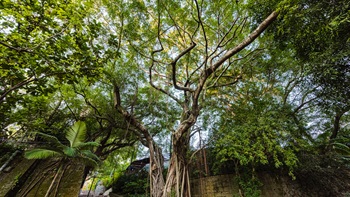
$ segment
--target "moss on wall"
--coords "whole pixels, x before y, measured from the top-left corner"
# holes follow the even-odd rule
[[[306,196],[313,197],[344,196],[349,196],[350,186],[350,173],[349,169],[323,169],[321,172],[319,169],[315,169],[310,172],[299,172],[296,180],[292,180],[292,178],[285,174],[263,171],[258,173],[258,178],[262,184],[260,188],[261,192],[261,197],[302,197]],[[223,197],[242,196],[242,190],[240,190],[239,184],[235,175],[223,175],[207,177],[191,180],[191,191],[193,197]]]
[[[17,157],[11,164],[12,168],[6,172],[0,172],[0,197],[7,196],[11,197],[16,196],[36,197],[45,196],[46,192],[49,187],[51,182],[58,167],[58,160],[45,160],[38,162],[36,162],[34,166],[34,160],[28,160],[21,157]],[[78,196],[82,179],[83,172],[84,166],[76,163],[69,166],[64,174],[62,178],[61,183],[57,189],[57,197],[67,197]],[[24,181],[20,184],[17,184],[21,182],[19,181]]]
[[[34,162],[33,160],[29,160],[19,157],[18,157],[11,162],[9,166],[10,169],[6,171],[0,172],[0,196],[6,196],[16,185],[21,178]]]

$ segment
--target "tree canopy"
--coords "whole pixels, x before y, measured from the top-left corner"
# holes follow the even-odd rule
[[[342,1],[316,1],[302,0],[280,1],[197,1],[121,1],[117,0],[87,1],[1,1],[0,6],[0,125],[0,141],[26,150],[30,145],[36,147],[51,140],[55,147],[49,150],[37,149],[27,152],[40,158],[57,154],[73,156],[81,150],[81,144],[100,145],[89,149],[102,160],[113,161],[117,158],[125,158],[120,149],[145,151],[150,160],[150,192],[152,196],[190,195],[189,170],[194,152],[199,149],[211,149],[215,154],[217,163],[233,161],[241,167],[251,166],[253,173],[260,165],[287,169],[291,176],[300,163],[299,158],[301,152],[332,154],[345,160],[348,156],[349,130],[349,78],[350,26],[349,3]],[[164,160],[169,160],[168,170],[164,179]],[[77,125],[86,126],[86,132],[78,132]],[[91,166],[86,166],[85,175],[91,170]]]

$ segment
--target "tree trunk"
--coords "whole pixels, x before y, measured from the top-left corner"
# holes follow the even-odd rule
[[[161,148],[157,146],[153,139],[153,138],[145,126],[132,114],[125,110],[121,106],[121,101],[119,89],[118,85],[114,83],[114,105],[117,111],[122,114],[126,122],[135,127],[139,132],[134,131],[136,135],[141,136],[146,140],[141,140],[142,144],[149,148],[150,154],[150,168],[149,172],[150,180],[150,193],[152,197],[161,197],[163,193],[164,187],[163,169],[164,167],[164,159]]]
[[[338,109],[336,112],[336,114],[334,118],[332,133],[330,137],[330,139],[335,139],[337,136],[340,130],[340,122],[343,115],[350,110],[350,105],[348,106],[347,106],[341,109]]]
[[[150,161],[150,168],[149,172],[150,176],[150,193],[152,197],[160,197],[163,195],[164,185],[163,168],[164,170],[164,159],[161,148],[156,145],[152,140],[150,143],[149,141]]]
[[[14,160],[15,157],[17,157],[15,156],[21,152],[18,150],[16,150],[10,157],[0,168],[0,172],[1,172],[9,165],[12,160]]]
[[[190,186],[187,155],[189,148],[189,133],[185,132],[183,136],[173,136],[173,150],[170,161],[166,182],[165,188],[163,194],[164,197],[171,196],[174,194],[178,197],[191,197]]]
[[[82,180],[82,182],[80,188],[82,189],[84,185],[86,179],[88,175],[92,169],[93,168],[89,166],[85,166],[84,169]]]

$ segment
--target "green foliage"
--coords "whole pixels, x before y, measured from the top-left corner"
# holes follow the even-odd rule
[[[54,142],[53,146],[48,146],[44,148],[36,148],[25,152],[25,157],[28,159],[44,159],[52,157],[58,157],[63,158],[82,160],[85,164],[93,166],[98,166],[99,158],[88,149],[92,147],[98,146],[98,143],[91,142],[87,143],[84,142],[86,133],[86,127],[84,122],[78,121],[67,131],[66,136],[67,140],[70,142],[70,146],[67,146],[61,143],[56,137],[52,136],[42,133],[37,133],[42,137],[50,142]]]
[[[305,0],[288,1],[289,8],[281,16],[279,22],[274,24],[269,30],[273,37],[272,42],[277,43],[279,50],[295,51],[295,58],[301,60],[300,64],[304,66],[304,72],[307,72],[313,84],[318,87],[315,92],[318,98],[318,104],[328,111],[337,110],[341,110],[348,107],[349,93],[349,89],[347,88],[350,84],[349,75],[350,72],[349,67],[348,55],[350,51],[350,34],[348,30],[350,27],[349,3],[344,1],[331,1],[323,0],[319,1]],[[262,10],[271,9],[273,4],[277,5],[275,1],[268,1],[267,4],[263,3],[259,7],[251,6],[253,14],[258,21],[261,18]]]
[[[16,143],[20,138],[24,142],[30,141],[29,131],[36,133],[36,139],[48,146],[26,152],[26,157],[34,159],[56,157],[82,160],[93,166],[99,159],[91,150],[101,144],[97,151],[101,159],[106,159],[105,169],[98,169],[104,178],[105,185],[120,176],[125,161],[135,156],[134,147],[117,151],[120,147],[133,146],[137,140],[144,142],[144,135],[140,133],[114,109],[113,84],[119,84],[122,106],[143,123],[160,146],[167,147],[169,136],[183,118],[185,106],[192,106],[192,94],[174,88],[172,73],[176,72],[176,83],[191,88],[198,84],[201,71],[234,47],[274,9],[280,12],[279,18],[263,35],[259,40],[225,62],[206,80],[199,101],[200,116],[191,131],[210,131],[210,141],[217,163],[236,161],[241,166],[257,167],[263,165],[288,168],[291,174],[298,164],[297,152],[310,149],[318,153],[318,147],[332,147],[343,158],[348,158],[350,152],[347,141],[340,137],[330,142],[328,138],[333,126],[330,117],[339,111],[345,111],[342,121],[347,123],[350,91],[349,69],[350,39],[349,32],[350,26],[349,3],[345,1],[278,0],[250,1],[198,1],[198,9],[195,1],[95,1],[37,1],[4,1],[0,2],[0,100],[0,139],[5,138]],[[142,175],[121,176],[118,188],[130,194],[145,194],[148,186],[147,178]],[[257,196],[259,184],[257,180],[245,177],[239,182],[247,196]],[[170,63],[194,41],[196,45],[190,52],[179,59],[174,71]],[[174,99],[160,92],[149,84],[151,70],[154,85],[169,93]],[[70,127],[71,123],[78,120],[85,120]],[[347,132],[345,128],[340,128],[341,133]],[[161,45],[163,50],[155,52]]]
[[[286,166],[292,170],[297,164],[297,157],[295,154],[295,150],[292,134],[298,130],[288,114],[289,110],[278,104],[276,100],[272,97],[259,94],[259,90],[252,84],[247,95],[241,99],[234,101],[229,108],[222,112],[226,114],[218,125],[217,131],[212,135],[216,140],[213,145],[217,154],[217,158],[221,161],[233,160],[237,159],[242,166],[251,165],[256,166],[261,164],[264,165],[270,164],[278,168],[282,166]]]
[[[249,173],[244,173],[244,175],[240,177],[237,178],[237,179],[240,189],[242,189],[244,196],[255,197],[259,197],[261,196],[261,192],[260,187],[261,189],[262,184],[257,178],[246,175]]]
[[[147,195],[149,189],[149,185],[148,172],[143,170],[138,173],[134,174],[128,175],[125,174],[120,176],[115,183],[113,183],[112,187],[114,192],[118,194],[122,194],[123,195],[132,197],[133,196],[139,196],[137,195],[143,196]]]
[[[59,152],[52,150],[43,149],[39,148],[35,148],[37,149],[30,150],[25,152],[25,157],[28,159],[44,159],[52,157],[60,156],[61,154]]]
[[[350,149],[349,144],[350,146],[350,140],[348,137],[348,130],[347,132],[343,131],[340,136],[332,140],[331,141],[329,147],[330,145],[331,150],[335,152],[339,158],[347,164],[349,164],[350,158]]]
[[[95,78],[101,74],[101,69],[104,58],[113,56],[113,54],[105,52],[101,41],[97,41],[104,31],[93,9],[93,1],[37,1],[39,0],[15,2],[6,0],[0,3],[0,22],[1,26],[0,37],[0,52],[2,55],[0,59],[0,117],[1,121],[0,126],[1,130],[14,123],[18,122],[18,119],[23,120],[26,124],[39,123],[42,125],[34,125],[35,129],[49,125],[53,126],[51,120],[42,126],[45,118],[51,118],[42,114],[46,111],[35,108],[34,103],[38,106],[42,104],[43,100],[48,99],[46,96],[56,91],[64,83],[73,83],[79,81],[81,77],[88,76],[89,81],[96,81]],[[32,112],[33,106],[38,114],[32,113],[28,121],[19,113],[17,117],[12,116],[19,110]],[[29,120],[35,115],[40,116],[31,121]],[[53,124],[60,124],[56,122]]]
[[[86,126],[84,122],[78,121],[70,128],[66,134],[66,138],[69,140],[71,148],[72,147],[78,147],[82,141],[83,143],[86,138]]]

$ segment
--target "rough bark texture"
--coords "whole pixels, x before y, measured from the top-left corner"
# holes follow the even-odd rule
[[[189,177],[188,164],[187,154],[189,149],[189,139],[187,131],[183,136],[179,137],[173,136],[173,140],[172,144],[173,148],[167,176],[165,188],[163,196],[170,196],[173,192],[177,196],[191,196]]]
[[[152,141],[150,144],[150,186],[151,184],[150,192],[152,196],[157,197],[161,197],[163,194],[164,185],[163,170],[164,160],[161,148],[160,148],[155,144]]]

